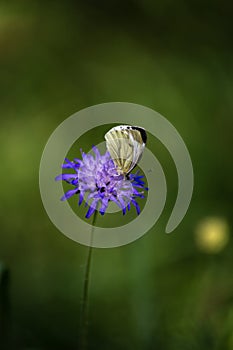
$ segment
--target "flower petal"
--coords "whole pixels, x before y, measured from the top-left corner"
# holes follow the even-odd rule
[[[62,180],[67,181],[71,179],[77,178],[77,174],[62,174],[58,175],[55,179],[57,181]]]
[[[96,160],[99,161],[101,157],[101,155],[98,148],[94,145],[92,146],[93,152],[94,152],[96,156]]]
[[[120,197],[118,199],[120,203],[123,214],[124,216],[126,213],[126,209],[127,205],[123,199],[124,198]]]
[[[78,190],[76,187],[76,189],[70,190],[65,193],[61,199],[61,201],[64,201],[68,199],[79,191]]]
[[[74,163],[67,158],[65,158],[66,164],[65,162],[62,166],[62,168],[74,168]]]
[[[132,198],[132,202],[131,200],[132,203],[136,208],[137,213],[139,216],[140,212],[140,208],[137,202],[133,199]]]
[[[105,197],[102,201],[102,205],[99,211],[101,215],[105,215],[104,214],[108,206],[108,202],[109,202],[108,198]]]
[[[81,191],[79,195],[79,200],[78,205],[80,206],[82,204],[84,197],[84,195]]]
[[[87,212],[85,217],[87,218],[91,218],[90,217],[95,211],[99,200],[93,200],[93,201],[90,206]]]

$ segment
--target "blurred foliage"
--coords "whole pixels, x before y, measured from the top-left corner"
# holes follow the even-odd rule
[[[0,152],[2,168],[1,175],[1,209],[0,258],[9,269],[11,278],[9,300],[7,307],[8,340],[1,335],[0,339],[10,349],[76,349],[84,267],[87,249],[63,236],[49,220],[41,202],[38,183],[39,162],[45,144],[52,131],[68,116],[83,108],[100,103],[114,101],[126,101],[145,105],[158,111],[174,124],[188,146],[194,166],[195,180],[194,196],[189,211],[180,226],[170,235],[164,235],[164,228],[176,198],[177,180],[175,167],[166,149],[156,140],[151,140],[150,146],[163,166],[168,181],[168,196],[164,213],[153,229],[140,239],[129,245],[114,249],[94,249],[90,297],[90,349],[155,349],[172,350],[233,349],[233,292],[232,269],[233,265],[232,242],[232,195],[233,191],[232,170],[233,84],[232,1],[165,1],[139,0],[114,1],[98,0],[77,1],[1,0],[0,5],[0,103],[1,107]],[[194,234],[199,222],[209,216],[220,216],[229,224],[229,243],[217,254],[207,254],[199,249]]]

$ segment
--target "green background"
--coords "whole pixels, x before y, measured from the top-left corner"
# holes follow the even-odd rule
[[[164,146],[154,139],[148,145],[162,164],[168,183],[168,196],[165,209],[157,224],[142,238],[129,245],[113,249],[95,249],[93,253],[89,307],[89,349],[153,349],[172,350],[233,349],[233,284],[232,275],[233,261],[231,236],[226,247],[217,254],[211,254],[199,249],[194,238],[198,223],[209,216],[220,217],[228,222],[230,234],[232,225],[232,194],[233,190],[232,171],[233,86],[232,3],[228,1],[167,1],[137,0],[116,1],[98,0],[77,1],[1,0],[0,5],[0,83],[1,127],[0,131],[1,191],[0,269],[2,276],[0,291],[0,348],[13,349],[77,349],[80,308],[87,248],[66,238],[51,223],[43,207],[39,193],[38,174],[41,155],[47,140],[55,128],[67,117],[83,108],[104,102],[121,101],[141,104],[156,110],[167,118],[181,134],[189,150],[193,163],[195,179],[195,187],[191,205],[183,221],[171,235],[165,235],[165,227],[177,195],[177,176],[175,166]]]

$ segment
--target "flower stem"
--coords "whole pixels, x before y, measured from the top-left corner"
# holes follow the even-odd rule
[[[88,300],[89,290],[90,278],[90,274],[92,255],[92,248],[94,228],[94,224],[95,224],[98,211],[96,210],[94,211],[93,217],[91,233],[90,242],[88,250],[86,263],[85,270],[84,282],[82,299],[81,303],[81,307],[80,328],[80,345],[79,349],[82,350],[86,350],[88,347],[88,336]]]

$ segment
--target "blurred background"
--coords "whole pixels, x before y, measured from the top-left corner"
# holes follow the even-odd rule
[[[74,1],[0,0],[0,92],[1,118],[0,138],[1,175],[0,287],[0,349],[78,349],[78,331],[82,290],[87,248],[72,241],[59,232],[49,220],[41,201],[38,182],[39,163],[44,146],[53,130],[67,117],[83,108],[104,102],[121,101],[137,103],[154,109],[166,117],[177,129],[182,136],[190,152],[194,167],[195,185],[191,206],[179,227],[170,235],[165,234],[165,227],[175,201],[177,192],[177,176],[175,166],[167,150],[155,138],[149,146],[162,164],[168,183],[168,196],[165,209],[157,224],[142,238],[129,245],[113,249],[93,249],[89,307],[89,349],[155,349],[172,350],[233,349],[233,310],[232,197],[233,191],[232,170],[233,86],[232,3],[228,1],[205,1],[101,0]]]

